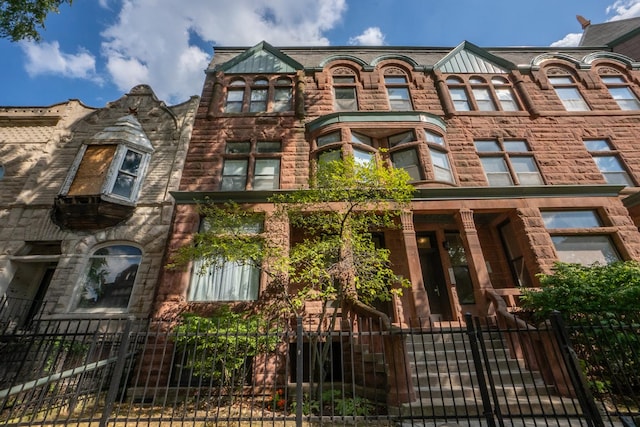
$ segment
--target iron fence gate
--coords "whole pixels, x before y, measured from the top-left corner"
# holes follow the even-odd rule
[[[5,329],[0,338],[0,421],[3,425],[201,425],[313,425],[522,426],[632,426],[638,414],[637,325],[625,328],[616,323],[615,334],[602,328],[596,333],[583,326],[565,326],[556,318],[547,328],[525,329],[503,327],[493,319],[467,319],[467,325],[416,322],[416,326],[387,330],[380,324],[364,319],[341,319],[337,328],[327,330],[298,319],[281,319],[268,325],[226,324],[192,324],[189,328],[168,322],[130,319],[39,320],[24,328]],[[607,361],[596,368],[584,366],[589,348],[613,359],[611,352],[624,353],[624,362]],[[616,348],[607,352],[594,339],[610,339],[615,335]]]

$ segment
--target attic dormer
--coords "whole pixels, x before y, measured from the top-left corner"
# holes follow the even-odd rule
[[[139,121],[131,114],[117,120],[115,124],[99,132],[81,146],[58,196],[55,201],[54,214],[54,221],[63,228],[76,229],[99,229],[115,225],[126,219],[132,214],[139,196],[141,186],[151,155],[154,150]]]

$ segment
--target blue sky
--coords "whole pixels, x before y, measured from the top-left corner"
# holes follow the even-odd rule
[[[62,6],[60,13],[48,16],[41,43],[0,41],[3,78],[0,106],[45,106],[77,98],[89,106],[99,107],[119,98],[137,84],[149,83],[160,99],[170,104],[186,101],[191,95],[199,95],[204,78],[204,71],[216,46],[252,46],[263,39],[276,46],[319,45],[368,45],[453,47],[466,40],[482,47],[576,45],[582,32],[575,15],[581,15],[595,23],[640,16],[640,0],[540,0],[534,1],[492,0],[189,0],[75,0],[72,7]]]

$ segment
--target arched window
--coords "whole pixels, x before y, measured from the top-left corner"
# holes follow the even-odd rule
[[[333,81],[334,107],[334,111],[357,111],[358,107],[356,85],[356,76],[344,68],[340,68],[336,70],[335,69],[332,77]]]
[[[227,87],[227,96],[224,107],[224,113],[253,113],[274,112],[278,113],[292,111],[292,100],[293,88],[292,79],[283,76],[274,78],[258,77],[248,86],[244,80],[240,79],[232,80]]]
[[[227,95],[224,112],[229,113],[238,113],[242,111],[243,105],[245,88],[245,84],[244,80],[235,80],[231,82],[227,91]]]
[[[547,78],[563,105],[567,111],[589,111],[590,108],[583,97],[573,76],[571,75],[565,70],[558,68],[554,68],[547,71]]]
[[[390,110],[405,111],[413,110],[407,77],[401,71],[394,68],[394,69],[385,70],[384,79],[388,97]]]
[[[292,81],[288,78],[284,77],[276,79],[275,85],[273,107],[273,112],[277,112],[292,111]]]
[[[251,89],[249,112],[263,112],[267,110],[268,92],[268,87],[269,83],[267,79],[261,78],[255,80]]]
[[[122,311],[127,309],[139,266],[142,258],[142,251],[137,247],[121,244],[102,247],[95,250],[89,258],[88,265],[83,278],[75,307],[77,311],[98,311],[113,310]]]
[[[620,74],[600,74],[601,81],[603,82],[612,98],[616,101],[621,110],[640,110],[640,102],[637,96],[633,91],[624,76]]]
[[[481,76],[472,76],[464,79],[458,76],[448,76],[446,82],[452,102],[456,111],[519,111],[520,108],[508,79],[502,76],[483,77]]]

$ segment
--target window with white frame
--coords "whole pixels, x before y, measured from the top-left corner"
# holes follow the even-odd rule
[[[233,80],[230,84],[227,90],[227,96],[224,111],[227,113],[238,113],[242,112],[244,100],[245,86],[245,82],[242,80]]]
[[[252,260],[238,261],[233,261],[217,258],[209,261],[198,260],[194,261],[188,293],[187,297],[188,301],[196,302],[219,301],[253,301],[258,299],[260,276],[260,268]],[[245,224],[242,229],[242,234],[251,235],[257,235],[263,232],[263,221],[257,220]],[[201,232],[207,228],[206,219],[201,222]]]
[[[548,76],[548,81],[552,86],[563,105],[567,111],[589,111],[590,109],[583,97],[573,77],[566,75],[554,75],[552,76]]]
[[[105,311],[112,310],[123,311],[128,308],[130,298],[142,257],[142,252],[138,247],[122,244],[101,247],[94,251],[89,258],[87,268],[84,274],[75,304],[75,311]]]
[[[387,145],[390,151],[390,156],[391,162],[394,168],[404,169],[409,175],[411,181],[420,181],[424,179],[423,172],[423,167],[420,161],[419,150],[419,142],[415,130],[408,130],[391,135],[386,138]]]
[[[291,79],[284,77],[276,79],[275,84],[273,105],[272,112],[284,112],[292,110],[292,92],[293,92]]]
[[[263,112],[267,111],[268,91],[268,80],[260,78],[255,80],[251,89],[250,96],[250,101],[249,112]]]
[[[280,176],[280,167],[281,143],[274,141],[241,141],[239,142],[228,142],[225,148],[225,155],[220,190],[225,191],[262,190],[271,190],[279,188]]]
[[[286,112],[292,110],[292,80],[287,77],[258,77],[248,85],[246,81],[242,79],[236,79],[231,81],[228,86],[224,108],[224,113],[240,113],[247,112],[251,113],[274,112]]]
[[[413,110],[407,78],[405,75],[392,74],[383,76],[387,92],[389,104],[389,108],[392,110],[401,111],[406,111]]]
[[[429,154],[431,158],[435,180],[453,183],[454,181],[453,175],[450,164],[444,138],[440,135],[430,130],[424,130],[425,139],[429,148]]]
[[[399,130],[384,137],[378,129],[356,129],[349,129],[337,130],[320,135],[316,138],[315,155],[319,162],[338,159],[343,155],[352,155],[357,164],[367,164],[377,156],[390,162],[393,167],[404,169],[409,175],[411,182],[422,181],[428,178],[432,180],[453,183],[454,179],[447,149],[443,136],[433,131],[422,128]],[[343,134],[347,138],[343,142]]]
[[[591,155],[597,167],[605,179],[608,184],[616,184],[628,186],[634,186],[633,181],[621,161],[617,152],[612,147],[608,140],[602,139],[595,139],[591,140],[584,140],[585,146]]]
[[[501,140],[494,139],[490,140],[478,140],[474,141],[475,146],[479,156],[488,182],[490,186],[535,185],[543,185],[544,183],[534,158],[526,141],[522,140]]]
[[[500,76],[487,77],[477,76],[464,77],[458,76],[449,76],[446,80],[447,86],[455,111],[518,111],[520,108],[513,91],[510,82],[507,78]]]
[[[113,184],[110,193],[116,196],[122,197],[129,200],[134,192],[138,188],[139,175],[145,154],[126,148],[128,149],[118,150],[124,152],[123,154],[116,153],[116,157],[113,162],[118,165]]]
[[[640,110],[640,102],[635,94],[630,87],[627,81],[621,75],[601,75],[600,78],[607,88],[611,96],[622,110]]]
[[[333,75],[334,111],[357,111],[358,109],[356,85],[356,79],[354,75],[345,75],[342,74],[338,75]]]
[[[552,210],[541,212],[543,220],[552,240],[559,260],[563,262],[580,264],[588,266],[595,263],[606,264],[617,261],[621,259],[610,236],[604,231],[602,221],[596,210]]]

